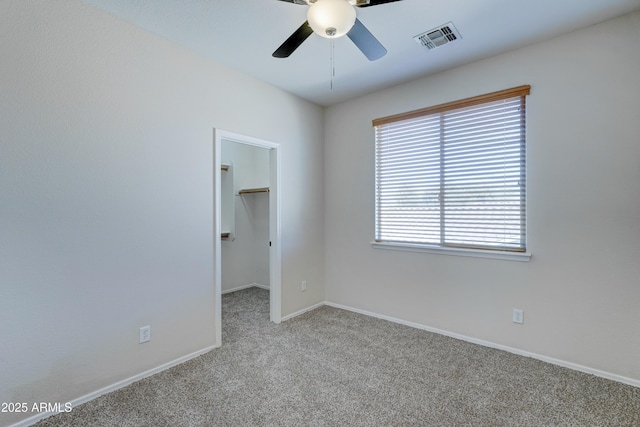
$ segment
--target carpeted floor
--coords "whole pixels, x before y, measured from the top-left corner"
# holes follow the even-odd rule
[[[334,308],[323,307],[278,325],[268,322],[268,291],[252,288],[223,296],[223,346],[200,357],[77,407],[71,412],[54,416],[40,422],[39,426],[474,426],[640,426],[640,389],[519,356]]]

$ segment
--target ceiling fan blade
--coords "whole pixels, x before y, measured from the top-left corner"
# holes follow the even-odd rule
[[[313,32],[313,31],[306,20],[278,49],[272,54],[273,57],[280,58],[288,58]]]
[[[308,3],[304,0],[280,0],[278,1],[282,1],[296,4],[303,5],[308,5]],[[391,0],[394,1],[398,1],[396,0]]]
[[[351,30],[347,34],[347,35],[369,60],[372,61],[379,59],[386,55],[387,51],[382,45],[369,31],[360,20],[356,18],[355,23]]]
[[[356,4],[356,6],[361,7],[367,7],[376,6],[382,4],[399,1],[403,1],[401,0],[370,0],[368,4],[362,4],[360,5]],[[284,0],[282,1],[286,1],[288,0]]]

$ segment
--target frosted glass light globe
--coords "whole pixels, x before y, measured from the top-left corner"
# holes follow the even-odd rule
[[[336,38],[345,35],[353,27],[356,17],[356,12],[354,7],[345,0],[318,0],[309,6],[307,17],[310,26],[314,32],[323,37],[328,38]]]

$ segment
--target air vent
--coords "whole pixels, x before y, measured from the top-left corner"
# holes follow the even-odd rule
[[[427,49],[432,50],[458,40],[462,38],[453,24],[450,22],[418,35],[414,37],[414,40]]]

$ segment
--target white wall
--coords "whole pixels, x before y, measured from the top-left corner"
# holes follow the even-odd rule
[[[280,143],[282,158],[282,218],[283,316],[323,300],[323,200],[310,196],[323,193],[322,167],[323,109],[275,88],[208,61],[77,0],[5,0],[0,3],[0,402],[65,402],[214,344],[213,197],[213,127]],[[152,342],[138,345],[138,327],[152,325]],[[0,426],[32,414],[1,414]],[[307,278],[316,288],[301,294],[298,282]]]
[[[328,108],[325,114],[325,224],[327,300],[580,365],[640,381],[640,242],[640,48],[640,13],[636,13],[536,45],[402,85]],[[371,119],[521,85],[531,84],[527,115],[528,173],[528,235],[532,261],[525,263],[373,249],[370,245],[374,228],[374,138]],[[511,323],[511,309],[524,308],[524,325]]]
[[[235,227],[232,240],[222,241],[221,248],[221,287],[223,292],[251,284],[270,285],[269,264],[269,193],[259,193],[243,195],[237,195],[241,189],[269,187],[270,177],[269,149],[223,140],[221,148],[222,163],[232,164],[230,173],[233,173],[233,200],[222,200],[223,210],[226,201],[234,204]]]

